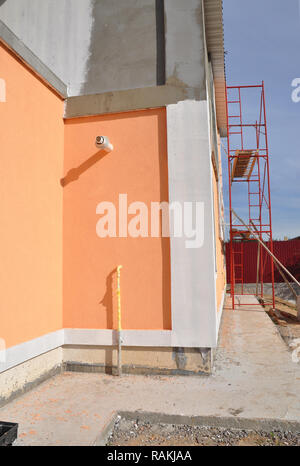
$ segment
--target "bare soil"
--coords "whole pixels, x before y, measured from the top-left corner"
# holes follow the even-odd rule
[[[276,431],[270,432],[236,429],[230,429],[207,427],[201,426],[193,427],[186,425],[154,424],[146,422],[127,420],[119,417],[111,435],[108,440],[107,445],[112,446],[300,446],[300,432],[295,433]],[[281,336],[290,350],[292,351],[290,344],[295,340],[300,339],[300,323],[297,319],[297,315],[296,306],[291,303],[280,298],[276,298],[275,311],[272,308],[272,297],[264,295],[264,299],[261,303],[276,326]]]
[[[262,304],[265,307],[266,311],[276,326],[281,336],[289,348],[290,349],[290,344],[293,340],[300,339],[300,321],[297,320],[297,315],[296,306],[289,301],[284,300],[276,297],[275,304],[275,312],[272,308],[272,296],[265,295]]]
[[[119,418],[109,439],[107,445],[110,446],[300,446],[300,432],[296,433],[275,431],[269,433],[261,431],[234,429],[215,428],[202,426],[193,427],[185,425],[157,424],[153,424],[146,422],[127,420],[123,418]]]

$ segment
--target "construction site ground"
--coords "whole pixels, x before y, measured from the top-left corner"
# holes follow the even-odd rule
[[[272,296],[265,295],[262,303],[265,309],[272,320],[277,327],[278,331],[290,350],[293,351],[294,347],[293,342],[299,339],[299,347],[300,345],[300,322],[297,318],[297,313],[296,306],[293,302],[281,299],[276,296],[275,303],[275,312],[272,308]]]
[[[286,431],[286,432],[277,431],[265,432],[261,430],[241,429],[235,429],[199,426],[179,425],[159,423],[158,424],[142,421],[137,416],[137,420],[129,420],[119,417],[111,434],[108,439],[107,446],[153,446],[157,445],[164,446],[263,446],[300,446],[300,434]]]
[[[119,418],[153,425],[177,426],[174,432],[178,446],[184,441],[193,442],[192,438],[197,438],[201,444],[204,432],[208,432],[207,441],[212,442],[220,433],[219,428],[234,442],[233,429],[238,442],[260,442],[268,444],[275,435],[278,441],[298,442],[300,430],[300,363],[293,361],[292,354],[280,336],[276,326],[261,305],[249,306],[250,302],[255,302],[255,296],[239,296],[238,301],[240,305],[233,311],[228,297],[223,313],[219,345],[216,352],[214,373],[210,376],[157,376],[125,375],[121,378],[104,374],[64,372],[48,380],[0,409],[0,420],[19,423],[19,435],[15,445],[105,445]],[[166,435],[156,427],[155,445],[163,444]],[[191,436],[191,427],[196,427],[197,436]],[[187,432],[186,441],[181,438],[182,429]],[[204,428],[217,429],[211,431]]]

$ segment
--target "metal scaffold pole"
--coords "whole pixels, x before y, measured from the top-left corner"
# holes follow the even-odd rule
[[[244,246],[245,242],[253,240],[253,224],[259,238],[257,256],[257,275],[256,292],[263,298],[265,278],[268,273],[271,280],[273,307],[275,307],[274,272],[271,199],[268,138],[266,116],[266,106],[264,82],[259,85],[249,86],[227,86],[226,90],[227,108],[227,148],[229,183],[230,248],[230,279],[232,303],[233,310],[235,306],[235,295],[252,294],[248,293],[244,281],[245,270],[247,266],[245,262]],[[243,218],[246,211],[249,215],[245,223],[233,223],[241,217],[233,217],[233,208],[243,208]],[[267,254],[262,244],[268,244],[271,255]],[[270,270],[266,270],[266,263],[270,263]],[[241,201],[242,195],[244,196],[243,204]]]

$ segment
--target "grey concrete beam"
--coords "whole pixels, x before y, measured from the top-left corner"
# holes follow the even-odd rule
[[[164,85],[166,86],[159,86],[133,89],[81,96],[69,97],[66,101],[65,118],[72,118],[97,115],[102,114],[123,112],[151,108],[156,108],[178,103],[180,101],[191,99],[192,100],[200,100],[200,89],[181,86]]]
[[[0,22],[0,42],[2,43],[10,50],[50,87],[63,98],[67,98],[67,87],[45,64],[41,62],[39,58],[29,49],[22,42],[1,20]]]

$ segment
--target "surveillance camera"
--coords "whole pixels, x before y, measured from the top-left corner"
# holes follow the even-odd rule
[[[105,136],[98,136],[96,137],[96,141],[95,143],[97,148],[101,150],[105,150],[105,151],[109,152],[113,150],[113,147],[109,140],[109,138]]]
[[[104,136],[97,136],[96,140],[96,144],[98,147],[104,144],[105,140]]]

